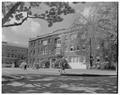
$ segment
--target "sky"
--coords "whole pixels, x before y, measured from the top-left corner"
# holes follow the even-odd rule
[[[72,14],[71,14],[64,16],[64,20],[62,22],[54,23],[52,27],[48,27],[48,23],[46,21],[39,19],[34,19],[30,18],[25,21],[22,25],[18,26],[14,26],[10,27],[2,28],[2,41],[6,41],[10,43],[13,43],[25,46],[28,46],[28,43],[29,39],[37,36],[52,32],[58,29],[67,28],[69,28],[77,17],[79,17],[79,13],[81,13],[81,12],[85,14],[85,15],[88,14],[89,11],[87,10],[90,8],[86,8],[87,5],[87,7],[90,6],[91,3],[87,3],[85,4],[71,4],[71,6],[75,9],[76,13]],[[43,9],[45,9],[44,7]],[[85,8],[86,10],[84,10]],[[36,11],[37,13],[37,10]]]

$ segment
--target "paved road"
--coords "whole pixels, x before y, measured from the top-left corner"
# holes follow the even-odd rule
[[[2,85],[2,93],[117,93],[117,77],[115,76],[110,76],[104,77],[106,76],[96,77],[78,76],[69,76],[51,75],[29,75],[25,74],[23,75],[18,75],[20,76],[24,76],[24,78],[22,79],[9,82],[4,82]],[[3,78],[5,78],[4,76]]]
[[[117,93],[117,76],[60,76],[59,69],[43,69],[37,70],[29,69],[25,71],[23,69],[15,68],[3,68],[2,71],[2,76],[3,74],[2,80],[3,78],[2,88],[2,92],[5,93],[45,93],[66,93]],[[83,70],[69,70],[69,69],[65,71],[67,72],[65,73],[70,74],[79,74],[83,72],[83,71]],[[107,74],[111,73],[116,74],[116,72],[110,71],[106,71]],[[105,72],[97,70],[96,69],[97,74],[99,72],[101,72],[102,75]],[[89,73],[89,70],[84,70],[84,71],[85,72]],[[92,73],[96,71],[94,70],[92,71]],[[11,81],[6,81],[6,80],[10,80]]]

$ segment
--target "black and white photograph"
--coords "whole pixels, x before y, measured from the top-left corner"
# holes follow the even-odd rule
[[[84,1],[42,1],[13,1],[1,1],[1,22],[2,20],[1,31],[2,38],[1,45],[1,69],[2,73],[1,78],[1,94],[33,94],[37,93],[41,94],[48,93],[59,94],[59,93],[63,94],[67,93],[71,94],[75,93],[76,94],[118,94],[118,77],[119,71],[118,59],[119,36],[118,38],[119,24],[118,14],[119,8],[119,2],[115,1],[106,2],[102,1],[96,2],[91,0],[90,2]]]

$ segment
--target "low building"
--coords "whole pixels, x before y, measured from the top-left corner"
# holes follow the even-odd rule
[[[21,61],[22,60],[23,60],[27,61],[28,55],[28,48],[26,47],[11,43],[6,42],[2,42],[2,66],[5,67],[11,67],[14,62],[15,66],[18,66]]]

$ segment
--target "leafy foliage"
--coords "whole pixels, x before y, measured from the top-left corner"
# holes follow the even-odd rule
[[[77,51],[77,54],[87,54],[88,56],[88,51],[91,51],[90,48],[90,44],[92,48],[92,55],[94,53],[99,54],[103,53],[102,54],[104,60],[104,62],[106,58],[104,57],[108,56],[109,64],[109,68],[113,64],[117,63],[118,58],[117,53],[118,46],[117,39],[118,30],[117,23],[118,25],[117,21],[118,11],[117,13],[118,7],[118,3],[112,2],[108,3],[99,3],[95,4],[89,8],[87,16],[86,16],[83,14],[80,15],[80,19],[83,18],[88,22],[84,24],[80,22],[79,25],[82,27],[79,30],[77,38],[76,44],[79,49],[79,51]],[[96,44],[94,43],[98,40],[100,41],[104,44],[100,44],[100,48],[102,51],[103,52],[99,52],[95,50]],[[82,51],[85,44],[85,52]],[[86,33],[86,38],[85,36],[83,40],[82,37],[84,35],[85,35]],[[102,35],[97,35],[99,34],[97,32],[101,33]],[[105,45],[107,43],[108,45],[106,48]],[[90,38],[92,42],[91,44],[90,42]],[[102,36],[103,35],[106,35],[104,36],[106,37]],[[105,44],[105,40],[106,42]],[[103,40],[100,40],[101,39]]]
[[[16,20],[16,22],[18,22],[24,19],[29,18],[37,18],[45,20],[48,22],[48,26],[51,27],[53,24],[54,23],[63,21],[62,15],[67,15],[75,12],[73,8],[68,4],[70,3],[64,2],[15,2],[17,3],[9,2],[3,2],[2,5],[2,11],[4,18],[3,16],[2,22],[2,26],[5,27],[6,27],[11,25],[6,25],[7,21],[8,22],[12,25],[11,26],[17,25],[14,23],[11,24],[10,21],[15,18]],[[48,7],[49,8],[44,11],[45,12],[34,13],[33,10],[34,9],[36,8],[37,10],[41,10],[41,4],[43,4],[43,5]],[[25,12],[28,15],[24,15]],[[7,9],[7,14],[6,12]],[[21,22],[20,25],[22,24]]]
[[[56,60],[55,65],[56,68],[61,68],[64,66],[66,69],[69,68],[70,68],[68,63],[66,59],[62,58],[60,58]],[[59,66],[60,63],[60,67]]]

